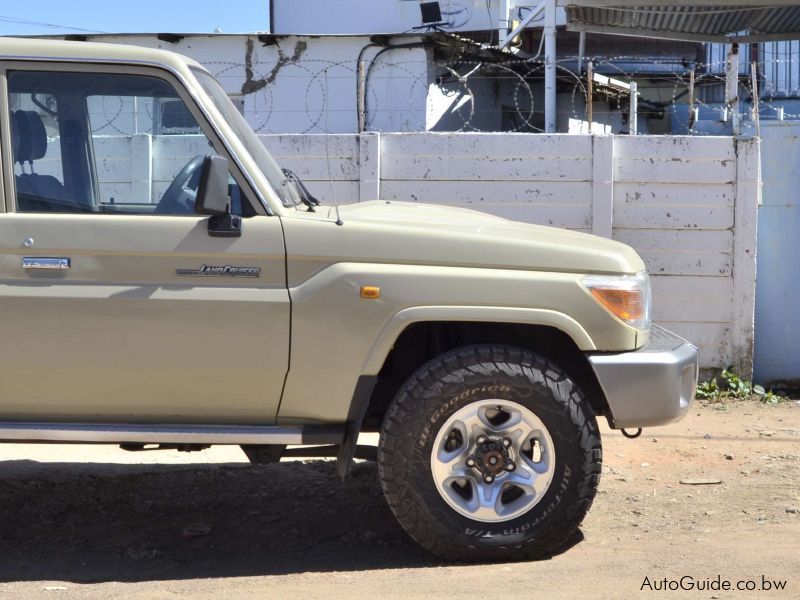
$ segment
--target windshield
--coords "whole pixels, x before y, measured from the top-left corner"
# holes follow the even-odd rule
[[[207,72],[193,68],[192,71],[203,89],[209,96],[228,124],[233,130],[267,179],[284,206],[290,207],[300,204],[300,199],[294,187],[284,174],[278,165],[228,97],[218,82]]]

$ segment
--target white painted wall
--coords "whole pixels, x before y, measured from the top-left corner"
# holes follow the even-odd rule
[[[755,172],[750,172],[748,162],[757,163],[757,143],[723,138],[690,137],[618,137],[615,146],[614,208],[614,238],[629,244],[639,251],[652,274],[656,305],[655,318],[700,346],[703,356],[703,366],[720,367],[737,363],[744,374],[752,369],[753,320],[755,276],[755,250],[758,192]]]
[[[257,133],[352,133],[358,131],[357,64],[359,56],[368,64],[374,61],[370,74],[367,97],[367,129],[375,131],[417,131],[426,129],[427,98],[433,72],[429,73],[429,51],[422,48],[392,49],[375,58],[381,47],[371,47],[360,53],[370,42],[369,37],[331,36],[322,38],[291,36],[278,38],[273,44],[265,45],[254,35],[190,35],[175,43],[160,41],[153,35],[92,35],[92,41],[128,44],[168,50],[188,56],[203,64],[220,82],[229,96],[240,105],[246,120]],[[406,37],[392,43],[412,43],[418,38]]]

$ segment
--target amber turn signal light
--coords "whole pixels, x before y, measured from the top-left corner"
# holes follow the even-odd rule
[[[623,322],[643,331],[650,327],[651,317],[651,291],[649,278],[645,272],[641,272],[634,275],[589,275],[583,278],[582,284],[597,302],[610,313]]]
[[[360,289],[360,294],[361,298],[368,299],[376,299],[380,298],[380,287],[376,286],[362,286]]]
[[[643,318],[644,314],[644,308],[642,300],[642,293],[638,290],[628,290],[595,288],[590,290],[595,299],[614,315],[627,322],[637,321]]]

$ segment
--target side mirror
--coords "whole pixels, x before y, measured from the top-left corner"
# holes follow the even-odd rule
[[[240,216],[231,214],[228,181],[229,174],[227,158],[209,155],[205,157],[195,200],[195,212],[199,214],[210,215],[208,226],[209,235],[215,237],[241,237],[242,222]]]
[[[209,215],[223,215],[229,212],[228,181],[228,161],[223,157],[210,155],[205,157],[203,164],[195,201],[195,213]]]

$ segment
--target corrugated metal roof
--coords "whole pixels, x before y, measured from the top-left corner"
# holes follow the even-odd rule
[[[796,39],[800,37],[800,4],[787,5],[785,1],[777,0],[761,2],[752,1],[744,5],[740,2],[715,5],[706,4],[698,5],[677,0],[660,3],[643,0],[609,0],[605,2],[598,0],[560,0],[558,4],[565,5],[569,29],[610,33],[617,33],[702,41],[743,42],[783,39]]]

